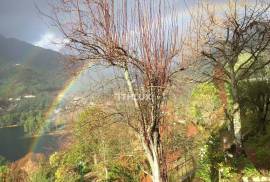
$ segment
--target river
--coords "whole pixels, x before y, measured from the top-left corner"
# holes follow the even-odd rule
[[[46,135],[36,138],[38,137],[27,137],[26,133],[24,131],[23,127],[9,127],[5,128],[0,128],[0,155],[4,157],[6,159],[11,162],[15,161],[23,157],[29,152],[41,153],[48,154],[55,150],[57,147],[58,140],[57,139],[58,137],[54,135]],[[38,139],[38,141],[36,146],[34,150],[31,149]]]

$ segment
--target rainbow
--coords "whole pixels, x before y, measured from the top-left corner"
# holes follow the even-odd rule
[[[67,95],[73,90],[76,84],[76,83],[82,76],[85,71],[85,70],[83,67],[76,75],[72,77],[67,81],[66,82],[62,89],[57,95],[53,101],[45,114],[45,122],[39,128],[36,135],[33,140],[32,144],[30,146],[29,153],[37,151],[40,148],[38,147],[42,147],[41,142],[42,138],[44,135],[46,131],[46,129],[50,123],[51,118],[57,114],[56,111],[61,105],[66,98],[67,100]]]

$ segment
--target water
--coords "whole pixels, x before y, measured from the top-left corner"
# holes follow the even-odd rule
[[[0,155],[4,157],[8,160],[10,161],[14,161],[19,159],[23,157],[30,151],[33,144],[37,139],[38,138],[34,137],[27,137],[25,131],[24,133],[23,127],[12,127],[8,128],[0,128]],[[39,140],[38,144],[32,152],[48,154],[55,150],[57,147],[57,136],[45,135],[38,139]]]

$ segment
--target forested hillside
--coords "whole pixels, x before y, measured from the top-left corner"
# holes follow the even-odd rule
[[[34,123],[40,121],[51,102],[57,93],[62,87],[67,77],[64,67],[64,57],[59,53],[34,46],[25,42],[10,38],[6,38],[0,35],[0,111],[1,112],[0,119],[0,126],[19,124],[21,125],[28,121]]]

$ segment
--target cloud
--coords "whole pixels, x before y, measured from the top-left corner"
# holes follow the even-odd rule
[[[0,0],[0,34],[6,37],[11,38],[16,38],[26,42],[31,43],[39,39],[41,35],[48,31],[48,26],[47,22],[44,17],[40,14],[35,6],[34,2],[46,13],[50,14],[48,3],[48,0]]]
[[[66,42],[67,44],[67,40],[63,39],[62,37],[58,36],[55,34],[51,32],[48,32],[44,34],[39,41],[35,42],[34,41],[34,45],[40,47],[53,50],[56,51],[60,51],[64,46]]]

